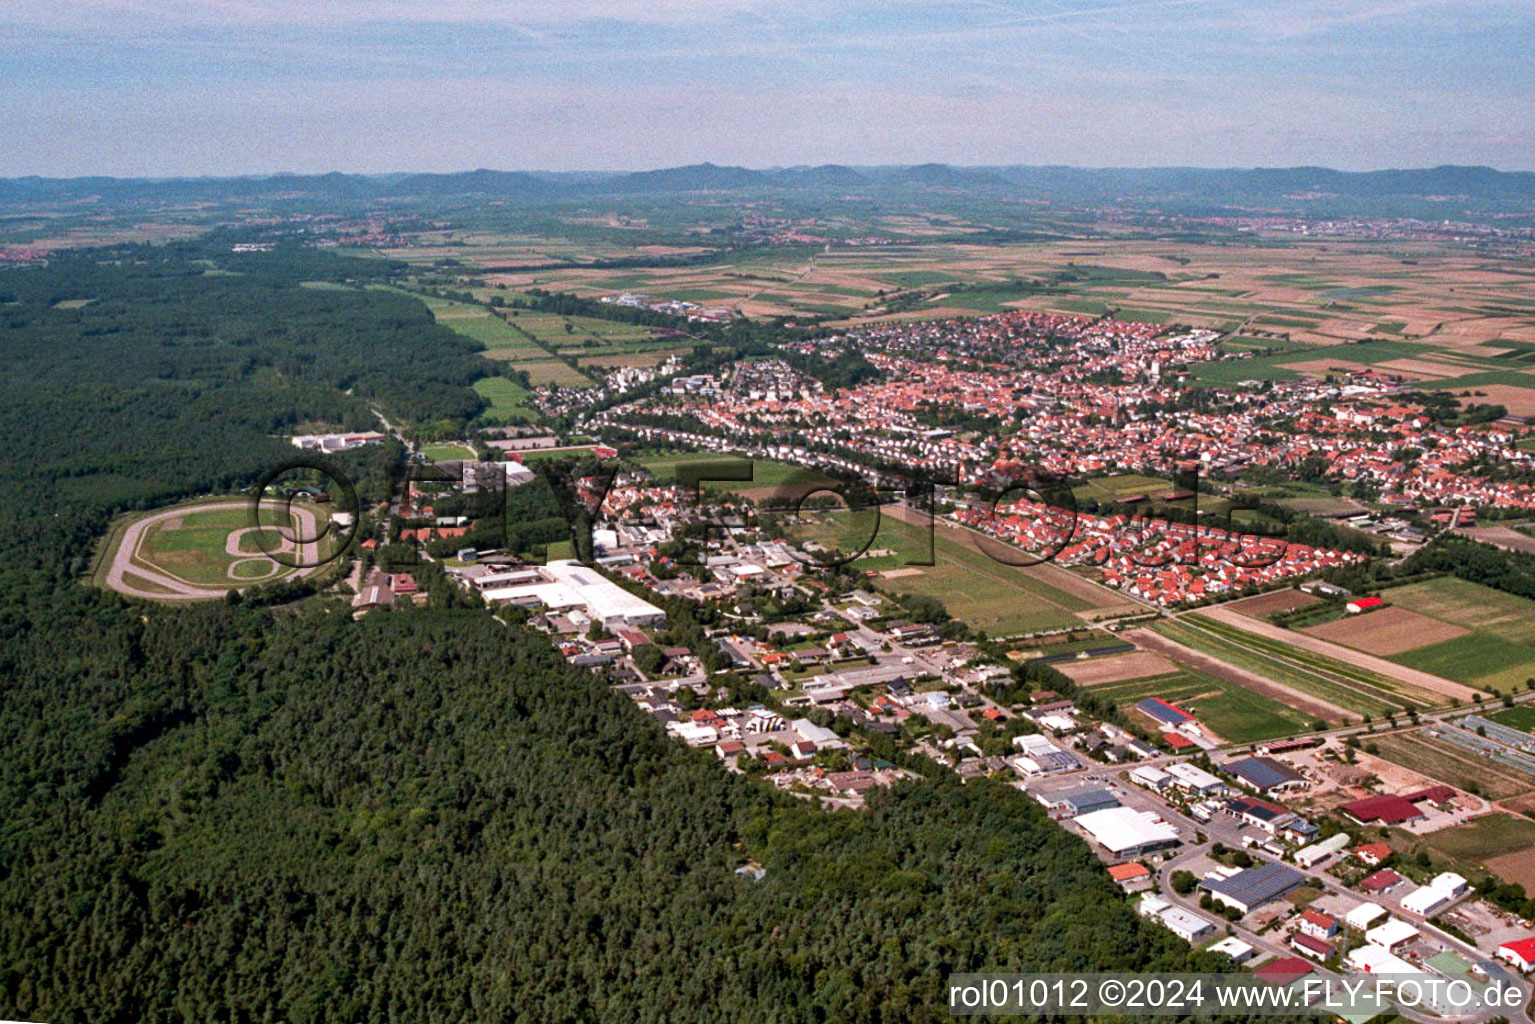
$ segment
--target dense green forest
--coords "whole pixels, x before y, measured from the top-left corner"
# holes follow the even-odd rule
[[[390,266],[294,249],[234,256],[212,243],[75,252],[41,268],[0,271],[0,452],[0,637],[0,1017],[55,1021],[924,1021],[944,1018],[939,985],[951,969],[1184,967],[1199,957],[1131,912],[1087,849],[1014,789],[982,780],[964,786],[945,771],[875,796],[867,813],[826,813],[720,769],[711,755],[682,749],[598,678],[567,668],[542,637],[469,608],[407,608],[354,621],[343,601],[321,597],[285,607],[137,605],[79,582],[93,542],[116,511],[248,482],[290,448],[268,435],[315,417],[358,423],[372,401],[403,417],[455,419],[473,414],[478,358],[413,300],[381,290],[305,288],[301,282],[378,280]],[[750,857],[768,869],[762,882],[743,881],[732,869]]]

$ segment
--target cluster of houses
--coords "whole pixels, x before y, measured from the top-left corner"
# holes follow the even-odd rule
[[[1269,538],[1232,533],[1215,526],[1187,524],[1120,514],[1106,517],[1077,513],[1024,499],[998,509],[963,507],[953,513],[954,520],[1029,550],[1048,553],[1060,564],[1098,566],[1104,584],[1165,607],[1227,595],[1363,561],[1362,555]]]
[[[1264,391],[1215,391],[1218,401],[1195,408],[1180,407],[1174,379],[1188,363],[1219,357],[1210,331],[1165,335],[1152,325],[1016,312],[966,320],[870,327],[842,339],[805,341],[807,351],[854,344],[887,378],[836,391],[823,388],[776,361],[745,364],[719,374],[674,379],[668,391],[601,411],[593,425],[651,440],[718,450],[763,454],[808,466],[856,472],[881,485],[879,466],[896,465],[956,482],[1006,481],[1015,465],[1070,479],[1121,472],[1176,473],[1180,467],[1238,475],[1247,468],[1295,466],[1309,460],[1337,481],[1366,487],[1401,505],[1462,506],[1485,504],[1535,508],[1535,492],[1514,473],[1479,474],[1473,467],[1490,462],[1535,471],[1535,453],[1516,448],[1516,428],[1503,425],[1441,426],[1422,411],[1392,400],[1398,381],[1362,375],[1343,384],[1311,380],[1275,381]],[[1102,566],[1112,583],[1162,605],[1224,593],[1329,567],[1347,560],[1341,553],[1225,535],[1220,530],[1156,523],[1154,544],[1137,524],[1087,517],[1076,536],[1043,518],[1023,531],[1031,548],[1072,547],[1066,559]],[[950,429],[935,418],[996,418],[995,433]],[[655,425],[653,413],[686,414],[700,429]]]

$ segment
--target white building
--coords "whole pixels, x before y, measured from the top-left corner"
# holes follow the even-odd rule
[[[1416,974],[1421,972],[1418,968],[1391,953],[1386,949],[1378,945],[1364,945],[1347,953],[1346,962],[1350,969],[1378,975],[1399,974]]]
[[[1384,949],[1390,950],[1420,935],[1419,930],[1406,922],[1396,919],[1392,919],[1368,931],[1365,936],[1366,942]]]
[[[1091,812],[1071,819],[1095,841],[1117,857],[1133,858],[1143,854],[1176,846],[1180,841],[1176,830],[1155,814],[1121,806]]]
[[[1368,929],[1381,918],[1387,915],[1386,909],[1378,904],[1371,902],[1366,902],[1356,907],[1345,916],[1345,923],[1349,928],[1364,931]]]
[[[1161,790],[1172,783],[1172,777],[1166,772],[1154,766],[1139,766],[1130,771],[1131,780],[1144,787],[1155,790]]]
[[[1425,885],[1406,895],[1400,902],[1404,910],[1427,917],[1445,908],[1451,901],[1451,897],[1443,891],[1432,885]]]
[[[1171,907],[1164,911],[1158,918],[1164,926],[1186,942],[1192,943],[1213,931],[1215,926],[1209,920],[1201,916],[1176,907]]]
[[[1234,936],[1229,936],[1205,948],[1207,952],[1221,953],[1231,957],[1236,963],[1243,963],[1250,959],[1254,956],[1254,947]]]
[[[509,602],[531,607],[540,606],[552,611],[583,609],[589,618],[606,626],[645,626],[664,622],[666,617],[661,609],[630,593],[594,570],[574,560],[561,560],[536,568],[539,581],[489,587],[481,591],[485,600],[492,603]],[[532,570],[520,570],[524,575]]]
[[[1328,857],[1345,849],[1351,843],[1351,837],[1345,833],[1338,833],[1330,838],[1303,848],[1297,851],[1295,855],[1296,863],[1305,868],[1310,868]]]
[[[1228,788],[1219,778],[1190,763],[1180,762],[1167,766],[1166,771],[1172,777],[1174,785],[1188,792],[1203,796],[1226,792]]]

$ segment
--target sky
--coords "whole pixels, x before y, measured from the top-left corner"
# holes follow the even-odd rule
[[[1535,0],[470,0],[6,0],[0,7],[0,176],[152,176],[497,169],[633,170],[703,162],[760,167],[826,163],[1066,164],[1084,166],[1327,166],[1352,170],[1454,163],[1535,170]]]

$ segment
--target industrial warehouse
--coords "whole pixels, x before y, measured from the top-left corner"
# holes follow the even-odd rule
[[[606,627],[651,625],[665,621],[665,613],[659,608],[634,595],[578,561],[562,560],[543,565],[481,576],[473,580],[487,603],[509,603],[528,608],[541,608],[553,612],[581,611],[590,621],[599,622]]]

